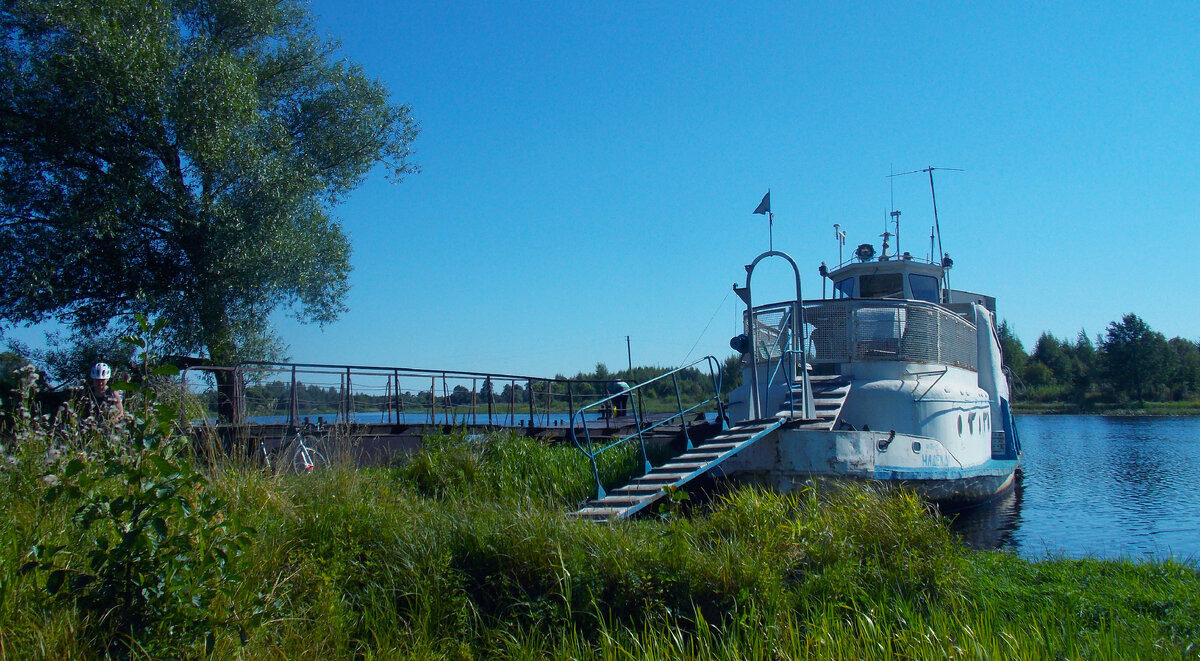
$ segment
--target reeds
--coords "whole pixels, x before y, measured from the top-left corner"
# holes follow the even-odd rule
[[[938,517],[913,495],[864,485],[813,485],[789,495],[752,487],[734,488],[687,512],[598,525],[568,515],[590,492],[591,469],[577,451],[508,434],[477,437],[455,434],[429,439],[420,452],[393,466],[356,469],[345,456],[327,471],[301,476],[269,475],[251,462],[207,465],[207,489],[223,503],[222,517],[254,530],[252,542],[238,558],[230,602],[222,605],[245,634],[171,640],[162,632],[124,648],[124,654],[219,658],[597,658],[601,659],[1002,658],[1195,658],[1200,638],[1200,580],[1194,567],[1174,562],[1147,563],[1052,560],[1033,564],[1005,554],[965,551]],[[79,562],[86,556],[86,540],[70,537],[72,511],[64,501],[46,502],[46,456],[54,436],[9,432],[3,438],[5,462],[0,485],[0,658],[98,657],[113,649],[88,626],[99,615],[47,597],[38,575],[19,572],[35,539],[64,544]],[[605,481],[619,482],[637,463],[633,452],[602,467]]]

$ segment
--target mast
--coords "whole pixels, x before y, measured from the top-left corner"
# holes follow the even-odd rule
[[[944,259],[944,254],[941,241],[940,230],[940,225],[938,217],[936,202],[936,194],[934,189],[933,172],[935,170],[958,171],[962,173],[963,169],[955,168],[946,168],[930,166],[923,169],[896,174],[889,175],[889,178],[919,173],[928,173],[931,191],[935,224],[934,229],[936,233],[937,242],[938,264]],[[933,253],[932,236],[931,236],[931,258]],[[897,244],[899,243],[899,239],[897,239]]]

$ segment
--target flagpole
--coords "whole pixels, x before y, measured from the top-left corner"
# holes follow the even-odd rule
[[[773,252],[773,213],[770,202],[770,188],[752,214],[763,214],[768,215],[769,221],[769,250]]]

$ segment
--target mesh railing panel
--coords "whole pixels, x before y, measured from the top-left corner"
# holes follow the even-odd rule
[[[860,300],[836,300],[805,304],[805,319],[808,338],[807,354],[810,361],[816,363],[838,363],[851,361],[881,360],[949,364],[973,370],[977,369],[977,343],[975,326],[958,315],[932,304],[908,301]],[[779,308],[761,310],[764,315]]]
[[[757,308],[754,315],[757,337],[757,361],[778,360],[786,350],[790,348],[791,312],[791,306]],[[750,334],[750,328],[745,331]]]

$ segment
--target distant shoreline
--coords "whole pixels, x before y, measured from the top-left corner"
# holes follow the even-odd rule
[[[1037,404],[1016,404],[1013,408],[1014,413],[1020,415],[1081,415],[1123,417],[1200,417],[1200,402],[1171,403],[1151,403],[1147,406],[1137,407],[1122,407],[1104,408],[1090,407],[1086,408],[1067,403]]]

